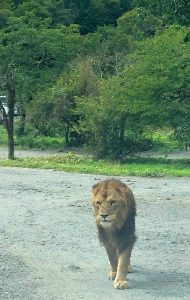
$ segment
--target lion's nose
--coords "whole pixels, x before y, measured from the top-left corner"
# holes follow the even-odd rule
[[[108,215],[109,214],[101,214],[101,217],[105,219]]]

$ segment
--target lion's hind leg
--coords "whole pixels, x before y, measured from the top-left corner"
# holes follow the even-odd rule
[[[115,280],[117,272],[112,272],[112,269],[108,274],[108,279],[111,280]]]

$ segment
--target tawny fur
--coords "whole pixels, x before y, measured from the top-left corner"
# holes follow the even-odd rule
[[[136,239],[135,234],[135,227],[136,205],[132,191],[127,186],[119,180],[113,179],[108,179],[98,183],[92,187],[92,201],[94,209],[94,215],[98,230],[100,242],[105,246],[111,266],[111,270],[109,273],[108,278],[114,280],[114,287],[118,289],[123,289],[127,288],[128,284],[126,280],[127,273],[131,272],[130,257]]]

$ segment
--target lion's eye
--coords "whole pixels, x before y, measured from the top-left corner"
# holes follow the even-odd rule
[[[111,202],[110,200],[110,205],[112,206],[116,204],[116,201],[112,200]]]
[[[101,206],[101,202],[99,201],[96,202],[98,206]]]

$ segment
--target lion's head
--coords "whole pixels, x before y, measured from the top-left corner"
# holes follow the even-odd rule
[[[107,229],[121,229],[129,216],[135,216],[136,212],[134,198],[131,190],[123,183],[119,180],[113,179],[107,179],[109,180],[102,181],[98,183],[92,187],[92,200],[94,208],[95,219],[98,226]]]

